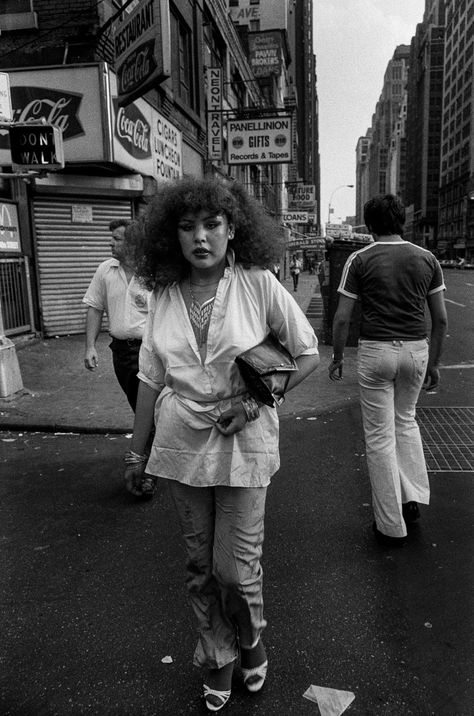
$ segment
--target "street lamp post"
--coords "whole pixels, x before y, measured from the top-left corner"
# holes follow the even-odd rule
[[[332,191],[329,202],[328,211],[328,223],[331,223],[331,205],[332,199],[334,195],[339,189],[344,188],[353,188],[354,186],[355,185],[344,184],[346,185],[341,185],[337,187]]]

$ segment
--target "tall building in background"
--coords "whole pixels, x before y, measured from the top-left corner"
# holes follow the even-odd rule
[[[370,196],[387,192],[390,184],[390,169],[389,162],[391,145],[393,133],[399,120],[401,107],[403,101],[409,63],[410,47],[406,45],[399,45],[396,49],[392,58],[389,62],[385,71],[383,87],[372,120],[369,159],[369,192]]]
[[[418,24],[410,48],[410,66],[408,75],[407,92],[408,104],[406,130],[407,156],[406,185],[397,187],[407,207],[408,220],[405,226],[405,238],[431,250],[436,248],[438,228],[438,198],[444,63],[444,44],[445,0],[429,0],[426,5],[422,23]]]
[[[439,198],[438,250],[441,255],[449,257],[474,257],[474,105],[473,101],[474,25],[474,0],[446,0],[445,48],[442,129],[441,128],[441,156]]]
[[[355,187],[356,193],[356,213],[355,224],[356,228],[364,226],[363,208],[369,197],[369,159],[370,147],[371,129],[368,129],[366,135],[358,140],[356,151],[356,183]]]
[[[294,53],[295,75],[298,103],[297,123],[298,131],[298,169],[300,177],[304,183],[315,186],[315,196],[316,200],[314,229],[317,234],[321,234],[320,213],[320,169],[318,104],[316,62],[316,58],[313,51],[313,0],[293,0],[295,16]]]

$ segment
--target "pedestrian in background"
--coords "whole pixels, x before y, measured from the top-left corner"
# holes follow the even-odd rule
[[[295,293],[298,287],[299,277],[302,267],[302,263],[300,259],[294,254],[290,263],[290,273],[292,277],[293,281],[293,289]]]
[[[399,198],[390,194],[373,197],[364,207],[364,221],[376,241],[350,255],[344,267],[339,287],[339,303],[333,322],[333,360],[329,367],[329,375],[332,380],[340,380],[342,376],[344,347],[347,339],[352,311],[357,300],[361,302],[361,318],[358,354],[358,378],[368,469],[372,490],[372,498],[375,521],[373,526],[377,539],[386,546],[402,546],[407,534],[407,525],[419,519],[418,503],[429,504],[430,490],[420,433],[416,420],[416,402],[424,382],[426,389],[435,389],[439,382],[439,362],[447,326],[442,270],[436,258],[427,250],[403,240],[402,235],[405,218],[405,210]],[[428,342],[425,315],[426,301],[431,315],[431,334]]]
[[[280,281],[280,263],[278,262],[276,262],[273,267],[273,271],[278,281]]]
[[[138,390],[138,357],[149,306],[150,292],[136,275],[134,261],[135,224],[126,220],[119,219],[110,221],[111,238],[110,242],[112,257],[102,262],[98,267],[82,301],[88,306],[86,318],[85,336],[86,340],[84,363],[88,370],[93,371],[98,365],[98,357],[96,342],[101,329],[104,310],[108,318],[114,369],[118,381],[127,398],[132,410],[135,410]]]
[[[204,694],[208,710],[219,711],[230,697],[233,668],[239,655],[245,685],[251,693],[261,690],[267,673],[267,658],[261,635],[264,628],[261,557],[264,531],[265,498],[271,477],[279,468],[277,408],[257,403],[248,393],[235,361],[236,355],[259,344],[271,330],[296,359],[299,370],[291,374],[288,390],[305,378],[318,365],[317,339],[302,311],[270,270],[283,248],[283,238],[260,204],[249,196],[239,184],[207,178],[183,180],[160,187],[143,221],[143,258],[138,269],[149,285],[155,287],[140,356],[140,384],[131,450],[126,453],[126,480],[130,490],[139,490],[143,474],[167,479],[176,507],[187,552],[187,586],[200,631],[193,663],[205,669]],[[146,437],[154,420],[157,429],[148,462],[144,452]]]

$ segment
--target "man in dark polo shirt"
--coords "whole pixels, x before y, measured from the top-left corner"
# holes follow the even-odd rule
[[[439,362],[447,325],[442,271],[436,258],[427,250],[403,240],[402,235],[406,212],[398,196],[380,195],[368,201],[364,208],[364,221],[376,241],[350,255],[344,267],[339,287],[339,301],[333,324],[333,358],[328,370],[331,380],[341,380],[343,364],[343,353],[348,333],[352,311],[357,300],[361,302],[361,319],[358,355],[358,376],[368,469],[372,490],[372,499],[375,521],[373,527],[377,540],[387,546],[402,546],[407,535],[407,525],[419,518],[418,503],[429,504],[430,489],[419,429],[415,417],[415,407],[421,387],[435,388],[439,381]],[[428,341],[425,313],[426,301],[431,315],[431,333]]]

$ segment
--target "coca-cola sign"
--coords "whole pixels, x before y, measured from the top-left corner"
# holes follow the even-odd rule
[[[150,141],[151,129],[150,125],[144,116],[134,104],[131,104],[126,107],[119,107],[117,99],[113,100],[115,115],[115,135],[123,148],[132,156],[138,159],[146,159],[151,157],[151,143]]]
[[[118,87],[120,95],[125,95],[133,92],[138,88],[146,84],[148,78],[154,74],[157,68],[157,65],[154,54],[154,39],[142,44],[129,54],[126,59],[118,68]]]
[[[36,122],[44,120],[48,124],[56,126],[62,130],[63,140],[67,140],[84,134],[84,130],[78,116],[83,95],[78,93],[41,87],[27,86],[12,86],[11,95],[14,122]],[[0,148],[9,148],[9,135],[0,135]]]

